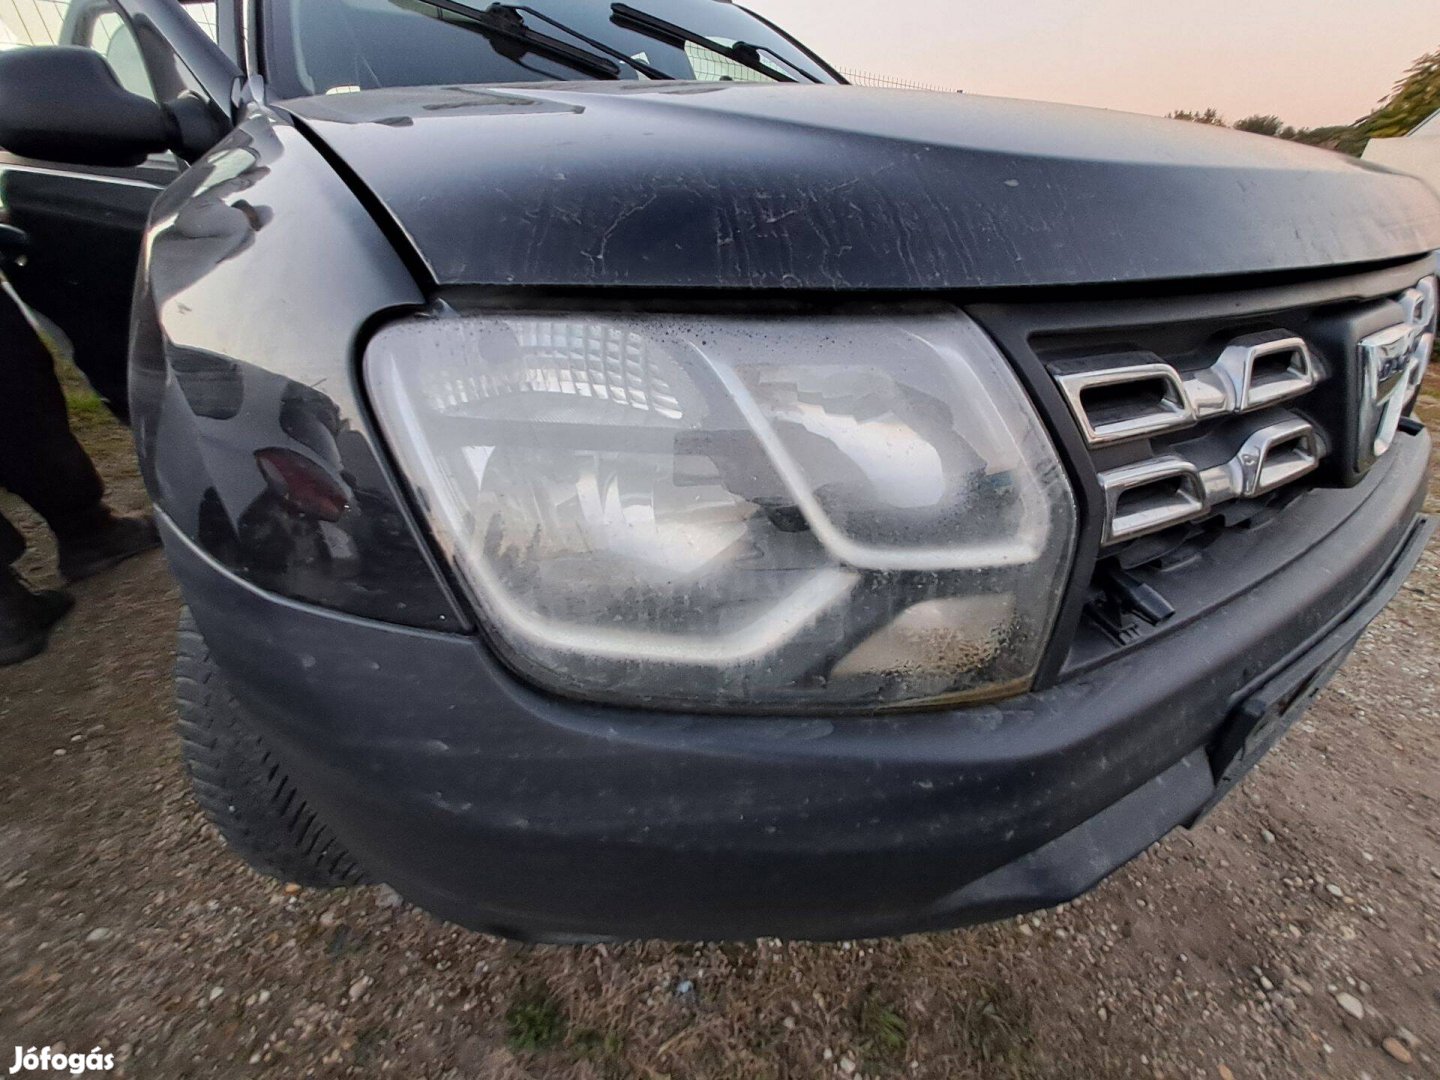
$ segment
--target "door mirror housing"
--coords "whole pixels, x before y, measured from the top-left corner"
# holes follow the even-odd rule
[[[0,51],[0,147],[19,156],[80,165],[119,167],[138,165],[153,153],[169,149],[174,127],[165,110],[153,101],[125,90],[105,59],[90,49],[73,46],[45,46]]]

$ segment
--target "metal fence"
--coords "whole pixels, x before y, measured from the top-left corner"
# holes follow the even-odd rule
[[[926,91],[947,93],[962,92],[953,87],[910,81],[863,71],[846,69],[841,68],[841,72],[851,83],[863,86]]]

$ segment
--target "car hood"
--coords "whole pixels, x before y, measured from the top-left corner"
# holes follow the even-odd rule
[[[1051,286],[1183,279],[1321,268],[1413,256],[1440,248],[1440,203],[1419,181],[1334,154],[1259,136],[1106,111],[978,97],[831,86],[611,82],[380,90],[287,102],[284,106],[338,158],[394,219],[438,284],[894,290]]]

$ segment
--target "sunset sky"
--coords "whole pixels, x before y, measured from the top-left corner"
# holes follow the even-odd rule
[[[1061,101],[1156,114],[1215,106],[1232,121],[1253,113],[1273,113],[1300,127],[1347,123],[1368,112],[1417,56],[1440,47],[1440,0],[1185,0],[740,0],[793,32],[836,65],[987,94]]]

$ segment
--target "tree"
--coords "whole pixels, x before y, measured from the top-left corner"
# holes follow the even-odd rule
[[[1221,114],[1212,107],[1200,112],[1185,110],[1176,110],[1167,114],[1167,118],[1220,127],[1226,126],[1226,122]]]
[[[1274,137],[1284,137],[1287,131],[1293,137],[1295,129],[1286,127],[1281,118],[1272,114],[1268,115],[1256,114],[1238,121],[1233,125],[1235,130]]]
[[[1395,85],[1390,96],[1373,111],[1353,124],[1300,129],[1284,124],[1279,117],[1269,114],[1255,114],[1238,121],[1234,126],[1237,130],[1261,134],[1359,156],[1370,138],[1404,137],[1440,110],[1440,48],[1417,59]],[[1167,114],[1169,118],[1216,126],[1226,126],[1225,120],[1215,108],[1202,111],[1177,110]]]
[[[1324,127],[1293,130],[1291,134],[1282,134],[1281,138],[1286,138],[1303,144],[1335,150],[1341,148],[1341,143],[1350,137],[1352,130],[1348,125],[1333,125]]]
[[[1400,137],[1407,135],[1420,124],[1440,110],[1440,48],[1417,59],[1395,86],[1391,96],[1369,115],[1357,123],[1355,133],[1361,147],[1370,138]]]

